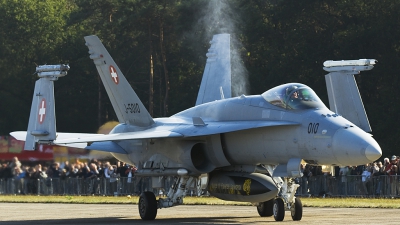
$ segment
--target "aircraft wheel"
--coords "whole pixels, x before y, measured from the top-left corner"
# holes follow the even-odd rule
[[[156,198],[153,192],[143,192],[140,196],[138,205],[140,217],[143,219],[141,220],[154,220],[157,214],[157,203]]]
[[[262,217],[269,217],[273,215],[273,211],[274,199],[271,199],[271,200],[264,202],[260,203],[257,207],[258,214]]]
[[[295,201],[293,205],[292,204],[291,213],[292,219],[295,221],[300,221],[302,218],[303,209],[301,200],[299,198],[295,198]]]
[[[283,221],[285,214],[285,209],[283,200],[280,198],[276,198],[274,202],[273,208],[273,212],[274,218],[276,221]]]

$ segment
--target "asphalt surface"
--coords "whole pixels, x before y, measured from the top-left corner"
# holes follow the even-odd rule
[[[159,209],[156,220],[150,221],[142,221],[140,218],[137,205],[109,204],[53,204],[49,203],[45,204],[41,203],[0,203],[0,224],[5,225],[28,224],[71,224],[75,225],[84,224],[147,224],[216,224],[305,224],[336,224],[399,224],[399,209],[380,209],[358,208],[317,208],[305,207],[303,213],[303,217],[301,221],[292,221],[290,212],[286,212],[284,222],[276,222],[273,217],[260,217],[257,212],[256,207],[250,206],[183,205],[171,208]]]

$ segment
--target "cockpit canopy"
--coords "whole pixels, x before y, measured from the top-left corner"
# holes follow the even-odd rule
[[[317,109],[326,108],[324,104],[311,88],[305,85],[297,83],[290,83],[275,87],[263,93],[262,96],[266,101],[276,106],[287,109],[291,110],[308,109],[312,109],[319,108]]]

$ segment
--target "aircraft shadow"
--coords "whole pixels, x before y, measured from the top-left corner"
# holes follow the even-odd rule
[[[189,224],[193,225],[200,224],[243,224],[243,220],[246,220],[245,224],[251,223],[251,217],[208,217],[205,214],[204,217],[198,218],[166,218],[156,219],[152,221],[144,221],[140,219],[135,218],[135,219],[127,217],[110,217],[88,218],[57,219],[39,220],[30,220],[28,214],[21,213],[21,217],[26,216],[28,220],[18,221],[1,221],[0,224],[5,225],[10,225],[43,224],[71,224],[75,225],[86,224],[116,224],[120,225],[129,224],[144,224],[148,225],[157,224]],[[271,218],[263,218],[266,220],[261,221],[259,220],[253,222],[257,223],[276,222]],[[88,209],[88,213],[93,214],[94,212]]]

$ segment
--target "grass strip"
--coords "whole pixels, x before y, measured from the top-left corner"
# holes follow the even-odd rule
[[[111,196],[44,196],[22,195],[0,195],[0,202],[15,203],[63,203],[86,204],[138,204],[139,196],[128,197],[124,196],[117,197]],[[343,208],[389,208],[400,209],[400,199],[391,199],[383,198],[379,199],[365,198],[301,198],[304,207],[320,207]],[[187,205],[251,205],[250,203],[229,201],[222,200],[212,197],[188,197],[190,196],[184,198],[184,204]]]

